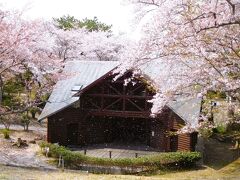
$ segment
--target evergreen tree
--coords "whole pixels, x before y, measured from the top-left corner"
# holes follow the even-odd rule
[[[74,16],[66,15],[63,16],[59,18],[53,18],[55,25],[61,29],[68,30],[80,28],[86,28],[89,32],[96,31],[111,32],[111,29],[112,25],[108,25],[99,21],[97,17],[95,17],[92,19],[85,18],[81,20],[76,19]]]

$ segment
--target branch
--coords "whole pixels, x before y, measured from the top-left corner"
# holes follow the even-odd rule
[[[35,106],[38,106],[46,102],[40,102],[42,103],[37,103],[29,104],[31,105],[24,107],[26,108],[16,110],[12,110],[5,112],[0,112],[0,116],[3,116],[12,114],[16,114],[25,112],[31,108]]]
[[[160,6],[156,3],[155,2],[154,0],[153,0],[150,2],[139,0],[138,3],[149,5],[153,5],[158,7]]]
[[[237,21],[230,22],[218,24],[214,26],[206,27],[201,29],[196,32],[197,34],[201,32],[206,30],[215,29],[226,26],[235,25],[240,25],[240,21],[239,20]]]
[[[235,13],[235,4],[232,3],[231,0],[226,0],[228,4],[232,7],[232,12],[234,16]]]

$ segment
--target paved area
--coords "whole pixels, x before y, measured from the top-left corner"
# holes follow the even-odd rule
[[[108,144],[101,144],[83,147],[81,148],[75,147],[71,147],[72,150],[77,151],[84,153],[85,150],[86,154],[86,155],[95,157],[110,158],[110,154],[111,156],[111,158],[126,158],[139,157],[143,156],[148,155],[159,153],[159,152],[148,146],[140,144],[136,145],[129,144],[129,145],[117,143],[110,143]]]
[[[221,169],[235,161],[235,160],[239,158],[239,154],[240,154],[239,150],[232,148],[234,147],[234,143],[229,142],[227,143],[222,143],[214,139],[208,139],[204,141],[204,154],[203,158],[204,164],[216,170]]]

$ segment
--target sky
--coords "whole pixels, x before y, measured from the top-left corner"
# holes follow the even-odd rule
[[[51,19],[54,17],[60,17],[64,15],[71,15],[79,19],[82,19],[86,17],[91,18],[95,16],[102,22],[113,25],[113,32],[118,33],[126,32],[127,33],[131,31],[131,21],[133,8],[132,7],[122,3],[121,0],[88,0],[90,1],[84,0],[0,0],[0,8],[11,9],[26,9],[25,17],[32,19],[38,18]]]

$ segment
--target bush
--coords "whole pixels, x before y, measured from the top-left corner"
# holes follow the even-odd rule
[[[172,168],[179,168],[190,167],[194,165],[196,161],[200,160],[202,155],[198,152],[175,152],[161,153],[154,155],[145,156],[137,158],[121,158],[117,159],[103,158],[90,157],[78,152],[75,152],[71,151],[65,147],[52,144],[43,142],[39,146],[43,148],[45,147],[49,147],[49,156],[56,158],[60,158],[60,154],[63,157],[65,164],[68,167],[76,167],[82,164],[100,165],[105,166],[134,167],[140,167],[142,166],[147,167],[151,169]]]
[[[9,139],[10,137],[10,131],[7,129],[3,129],[2,132],[4,136],[5,139]]]
[[[24,127],[24,131],[28,131],[28,129],[30,122],[30,118],[28,114],[28,112],[22,114],[20,119],[22,120],[20,121],[22,126]]]
[[[218,124],[216,128],[213,128],[213,131],[214,133],[225,134],[227,130],[227,127],[223,125],[219,124],[219,126]]]

